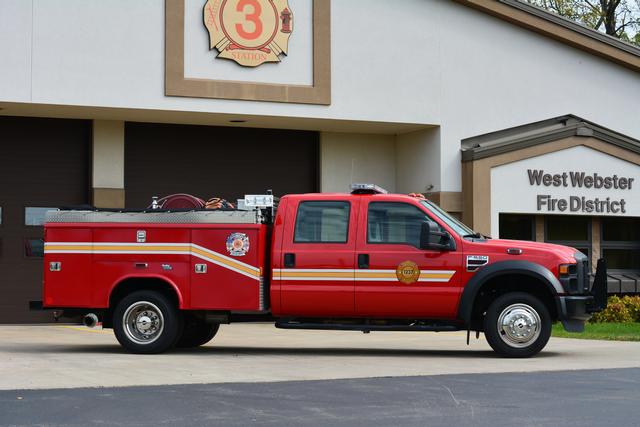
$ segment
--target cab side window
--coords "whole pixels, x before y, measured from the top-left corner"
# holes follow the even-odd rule
[[[348,239],[348,234],[350,210],[350,203],[339,201],[309,201],[299,203],[296,217],[294,237],[294,243],[346,243]]]
[[[420,240],[421,224],[426,221],[432,222],[425,213],[416,207],[405,203],[389,202],[371,202],[368,207],[367,242],[375,244],[404,244],[419,247]]]

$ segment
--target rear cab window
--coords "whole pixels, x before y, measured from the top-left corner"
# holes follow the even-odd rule
[[[345,201],[302,201],[298,206],[296,217],[294,235],[294,243],[347,243],[349,236],[349,222],[351,210],[351,206],[349,202]]]

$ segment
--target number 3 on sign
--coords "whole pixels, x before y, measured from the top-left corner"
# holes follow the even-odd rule
[[[260,19],[262,8],[260,4],[257,0],[240,0],[237,5],[236,10],[238,12],[245,13],[245,20],[249,22],[253,23],[254,27],[253,31],[249,31],[245,30],[244,24],[236,23],[235,28],[239,35],[246,40],[253,40],[259,37],[263,30],[263,25]],[[253,9],[251,13],[246,13],[247,6]]]

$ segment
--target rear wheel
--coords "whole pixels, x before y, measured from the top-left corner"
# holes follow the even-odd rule
[[[217,333],[219,329],[219,324],[211,324],[185,314],[185,324],[183,332],[176,345],[176,347],[184,348],[197,347],[208,343]]]
[[[546,346],[551,334],[551,319],[548,309],[539,299],[529,294],[516,292],[503,295],[494,300],[487,310],[484,320],[485,337],[494,351],[505,357],[529,357],[538,353]]]
[[[123,298],[116,306],[113,316],[113,327],[116,338],[124,348],[133,353],[145,354],[160,353],[172,348],[182,333],[183,319],[174,303],[163,294],[151,291],[138,291],[130,294]]]

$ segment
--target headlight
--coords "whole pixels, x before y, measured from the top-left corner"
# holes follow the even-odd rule
[[[558,268],[560,281],[565,291],[570,294],[580,293],[581,291],[578,281],[577,268],[577,264],[560,264]]]
[[[576,264],[560,264],[559,267],[559,275],[562,277],[566,277],[571,275],[575,275],[577,270],[576,268]]]

